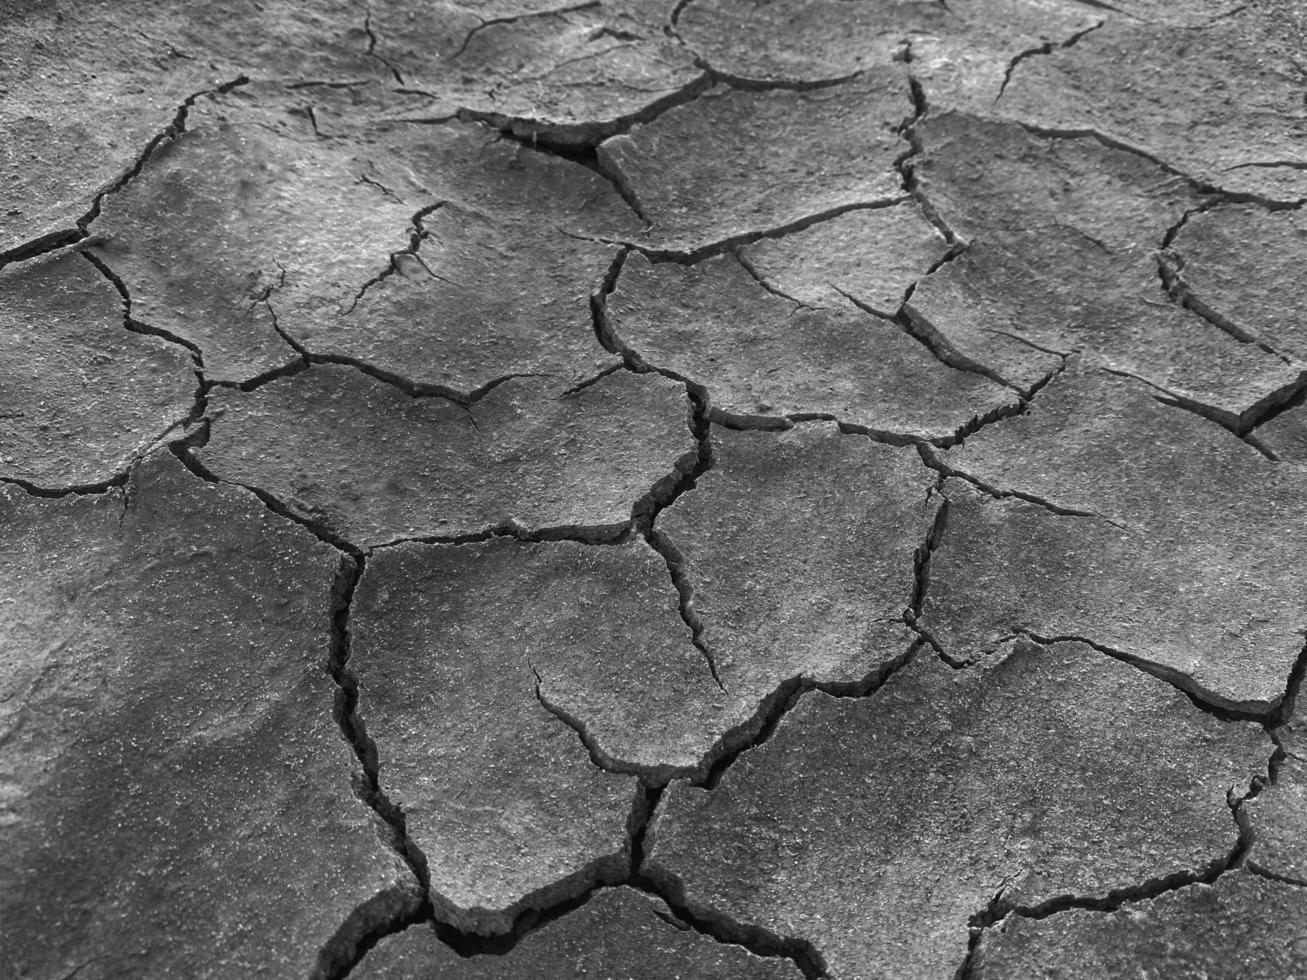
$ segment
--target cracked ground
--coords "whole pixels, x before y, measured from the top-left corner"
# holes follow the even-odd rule
[[[1307,666],[1307,10],[1299,0],[594,0],[0,1],[0,740],[0,975],[25,980],[137,978],[763,978],[767,979],[1307,978],[1307,739],[1296,702]]]

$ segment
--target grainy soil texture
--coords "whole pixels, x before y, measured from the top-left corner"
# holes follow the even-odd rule
[[[1298,704],[1307,658],[1307,2],[1290,0],[0,0],[0,976],[7,980],[742,980],[1307,979],[1307,704]]]

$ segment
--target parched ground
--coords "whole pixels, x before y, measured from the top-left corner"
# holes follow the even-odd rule
[[[1307,11],[1297,0],[462,0],[0,1],[0,975],[18,980],[569,978],[1307,978],[1307,739],[1295,714],[1307,639]]]

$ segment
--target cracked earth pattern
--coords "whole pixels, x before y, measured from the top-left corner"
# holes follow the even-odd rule
[[[18,978],[861,978],[1307,977],[1307,747],[1295,706],[1307,663],[1307,8],[1295,0],[456,0],[0,1],[0,576],[0,975]]]

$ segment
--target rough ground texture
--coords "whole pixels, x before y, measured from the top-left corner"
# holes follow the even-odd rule
[[[0,788],[0,976],[31,980],[137,977],[481,978],[1247,978],[1307,976],[1307,756],[1298,694],[1307,670],[1307,10],[1301,0],[767,0],[179,0],[0,0]]]

